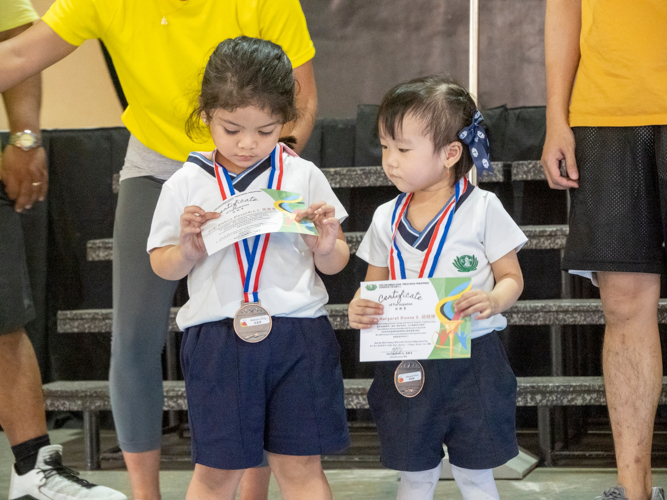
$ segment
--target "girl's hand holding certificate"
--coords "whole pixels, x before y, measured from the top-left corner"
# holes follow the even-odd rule
[[[461,317],[467,317],[476,314],[473,319],[478,320],[486,319],[501,312],[491,294],[480,290],[471,290],[461,296],[455,305],[455,312],[460,314]]]
[[[196,206],[189,206],[185,208],[180,220],[181,226],[180,241],[179,245],[182,254],[185,259],[191,261],[196,261],[208,254],[205,247],[201,233],[201,226],[210,220],[215,219],[220,217],[220,213],[214,212],[207,212],[200,207]]]
[[[299,223],[304,219],[310,220],[317,230],[319,236],[315,236],[308,234],[301,234],[302,239],[315,255],[315,264],[319,270],[326,274],[334,274],[334,272],[329,273],[327,269],[331,264],[328,258],[336,248],[337,242],[341,241],[344,247],[342,253],[346,255],[346,259],[349,258],[349,249],[345,240],[345,236],[340,226],[340,221],[335,217],[336,211],[332,206],[320,201],[311,205],[307,208],[294,211],[294,220]],[[337,260],[335,256],[333,260]]]
[[[316,228],[318,235],[301,234],[304,241],[314,254],[314,262],[318,270],[325,274],[335,274],[344,268],[349,259],[349,249],[342,231],[339,220],[335,217],[335,211],[334,207],[323,202],[314,203],[306,209],[298,209],[294,211],[295,221],[299,222],[308,218]]]
[[[361,299],[359,296],[355,295],[355,297],[351,302],[348,309],[349,323],[352,328],[361,330],[369,328],[373,325],[378,323],[378,316],[383,314],[384,308],[381,304],[367,299]]]
[[[332,252],[335,247],[340,230],[340,222],[335,216],[335,210],[333,206],[329,205],[322,201],[313,204],[306,209],[294,210],[295,222],[300,222],[304,219],[310,220],[315,226],[319,234],[318,236],[302,234],[303,240],[313,252],[314,254],[327,255]]]

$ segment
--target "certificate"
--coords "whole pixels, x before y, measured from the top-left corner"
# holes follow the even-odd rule
[[[424,278],[420,279],[370,282],[361,282],[361,297],[384,305],[384,315],[378,316],[379,322],[370,328],[361,330],[360,339],[360,361],[374,361],[469,358],[471,346],[471,317],[461,318],[454,310],[454,304],[463,294],[471,289],[471,280],[467,278]]]
[[[257,189],[236,194],[225,200],[212,210],[221,214],[219,218],[209,221],[202,226],[202,236],[208,255],[212,254],[239,241],[261,234],[275,232],[299,233],[311,235],[318,234],[313,222],[306,220],[295,222],[294,210],[307,208],[300,194],[285,191],[269,189]]]

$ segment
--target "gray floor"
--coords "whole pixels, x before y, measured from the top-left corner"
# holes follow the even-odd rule
[[[521,481],[498,480],[498,487],[502,498],[509,500],[535,500],[550,499],[577,500],[581,499],[592,500],[615,481],[615,471],[610,469],[538,468]],[[397,476],[395,472],[384,470],[330,470],[326,472],[336,500],[390,500],[395,498],[397,486]],[[105,470],[93,472],[80,472],[83,478],[121,490],[129,496],[130,490],[126,472],[117,465],[104,463]],[[161,483],[164,500],[183,499],[191,474],[191,470],[169,470],[161,472]],[[60,430],[51,432],[52,443],[64,444],[65,448],[65,463],[80,467],[82,445],[81,430]],[[4,497],[4,492],[8,490],[10,469],[13,459],[9,445],[4,437],[0,437],[0,498]],[[436,491],[436,499],[462,499],[454,481],[440,481]],[[667,485],[667,469],[656,469],[654,473],[654,484]],[[269,500],[279,500],[280,496],[277,486],[272,479]]]

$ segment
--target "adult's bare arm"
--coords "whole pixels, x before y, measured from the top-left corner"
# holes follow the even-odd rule
[[[30,77],[36,75],[46,68],[73,52],[77,47],[66,42],[59,36],[43,21],[39,21],[32,26],[18,35],[0,42],[0,92],[4,92]]]
[[[46,166],[46,156],[43,148],[36,148],[25,152],[18,147],[9,145],[4,150],[0,163],[0,178],[3,182],[8,196],[15,201],[15,210],[20,212],[25,208],[30,208],[35,201],[44,199],[48,188],[48,176]],[[8,118],[10,133],[15,133],[25,130],[29,130],[39,135],[40,131],[41,75],[37,74],[2,93]],[[32,24],[26,24],[0,33],[0,42],[17,36],[29,29]]]
[[[282,132],[282,136],[291,135],[297,138],[296,152],[300,153],[309,138],[315,123],[318,105],[317,92],[312,61],[311,60],[294,69],[294,74],[296,82],[296,103],[299,115],[296,121],[286,124]]]
[[[542,155],[542,165],[551,188],[557,189],[578,188],[578,172],[574,153],[575,141],[568,119],[570,98],[580,58],[581,8],[581,0],[547,0],[545,23],[545,51],[547,94],[547,126],[546,137]],[[566,161],[567,177],[561,175],[559,167],[561,159]]]

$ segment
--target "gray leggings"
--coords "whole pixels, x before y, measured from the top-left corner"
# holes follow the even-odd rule
[[[165,343],[168,328],[169,312],[178,282],[160,279],[152,270],[146,247],[153,215],[161,190],[163,181],[152,177],[134,177],[121,181],[113,235],[113,311],[111,365],[109,375],[111,404],[120,447],[123,451],[135,453],[155,450],[161,447],[163,403],[161,354]]]

